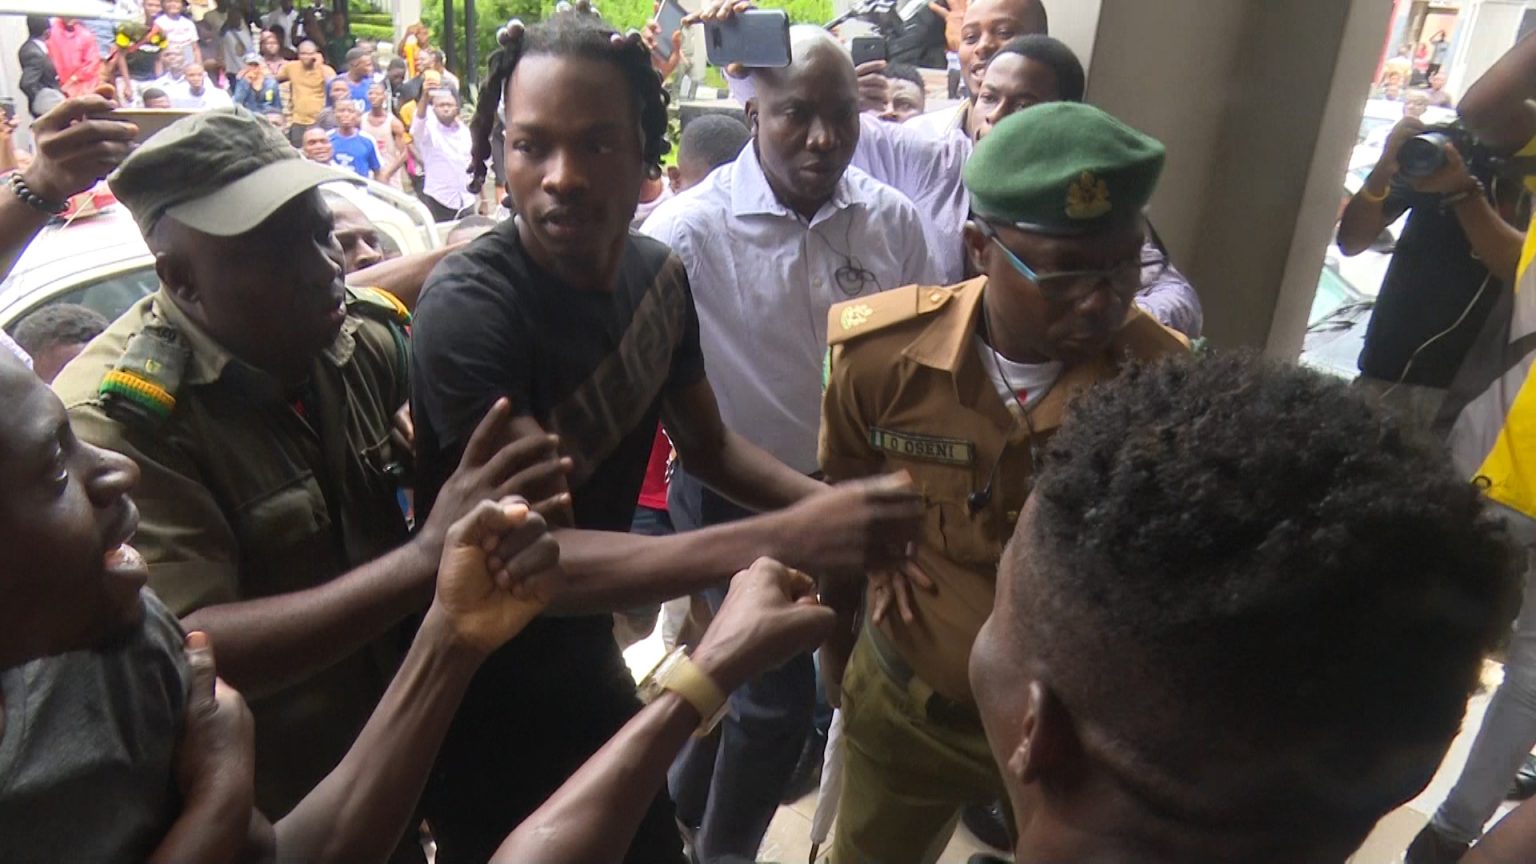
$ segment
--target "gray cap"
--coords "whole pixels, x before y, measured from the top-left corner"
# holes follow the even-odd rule
[[[282,206],[304,192],[330,181],[362,182],[358,175],[306,160],[269,121],[239,107],[197,113],[177,121],[144,141],[109,177],[109,185],[115,197],[129,209],[141,230],[147,234],[162,217],[167,215],[202,232],[217,236],[237,236],[251,231]]]

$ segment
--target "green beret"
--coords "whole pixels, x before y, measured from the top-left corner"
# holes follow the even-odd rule
[[[1061,236],[1098,232],[1135,219],[1141,214],[1153,193],[1164,162],[1165,148],[1160,142],[1129,127],[1103,111],[1084,103],[1056,102],[1033,106],[1004,119],[977,145],[963,172],[972,210],[977,216],[1032,232]]]
[[[358,175],[306,160],[268,120],[238,107],[190,114],[156,133],[136,149],[109,178],[109,186],[116,198],[129,209],[141,230],[147,234],[162,217],[168,215],[200,231],[217,236],[238,236],[255,228],[276,210],[306,191],[326,182],[360,182]]]

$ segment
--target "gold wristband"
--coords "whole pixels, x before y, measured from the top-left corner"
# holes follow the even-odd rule
[[[714,680],[689,659],[684,649],[680,646],[668,653],[642,681],[639,690],[642,701],[648,704],[667,691],[674,692],[694,707],[701,717],[700,725],[694,733],[696,737],[708,736],[723,717],[727,709],[728,694],[724,693]]]
[[[1388,190],[1379,195],[1374,194],[1370,190],[1370,185],[1368,181],[1361,186],[1359,194],[1366,202],[1378,204],[1384,202],[1390,193],[1390,184]]]

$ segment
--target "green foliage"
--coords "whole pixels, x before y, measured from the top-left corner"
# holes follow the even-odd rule
[[[369,23],[350,23],[350,30],[355,39],[367,39],[384,43],[393,43],[394,39],[393,27],[389,25],[380,25]]]
[[[518,18],[528,23],[540,20],[554,9],[554,0],[476,0],[477,24],[477,55],[481,62],[496,48],[495,31],[511,18]],[[620,32],[642,28],[652,15],[655,0],[594,0],[606,20]],[[832,0],[760,0],[761,7],[785,9],[793,23],[824,24],[834,16]],[[443,31],[442,0],[423,0],[422,20],[434,33],[434,43],[440,45]],[[456,43],[462,53],[464,28],[463,0],[454,0]],[[364,6],[367,0],[350,0],[356,6]]]
[[[823,25],[835,17],[831,0],[764,0],[759,5],[765,8],[785,9],[792,23]]]

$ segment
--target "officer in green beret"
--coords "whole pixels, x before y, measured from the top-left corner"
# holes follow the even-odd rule
[[[218,651],[219,674],[245,694],[255,716],[257,805],[274,820],[287,813],[344,755],[391,678],[399,622],[428,605],[447,527],[480,501],[510,493],[509,477],[532,464],[553,461],[554,442],[546,435],[517,444],[517,458],[490,461],[510,434],[505,408],[493,410],[429,520],[411,537],[396,497],[410,454],[392,433],[394,415],[409,400],[406,314],[385,295],[345,287],[343,254],[320,185],[357,179],[303,159],[266,120],[238,108],[190,115],[149,139],[108,179],[113,192],[132,213],[154,255],[161,288],[132,307],[61,372],[54,385],[81,440],[132,457],[142,474],[135,497],[141,516],[134,544],[148,563],[150,585],[188,630],[206,631]]]
[[[964,226],[966,251],[981,277],[950,287],[911,286],[834,306],[829,321],[830,356],[820,444],[820,465],[832,481],[905,470],[922,489],[928,514],[914,562],[898,573],[870,574],[866,617],[840,683],[847,760],[832,860],[836,864],[937,860],[963,806],[1002,798],[1003,786],[983,733],[967,674],[971,645],[992,607],[998,562],[1030,489],[1037,462],[1075,394],[1114,375],[1122,361],[1188,350],[1185,340],[1132,306],[1143,268],[1144,212],[1164,163],[1163,145],[1091,105],[1052,102],[1029,108],[1003,121],[978,145],[964,172],[974,217]]]

